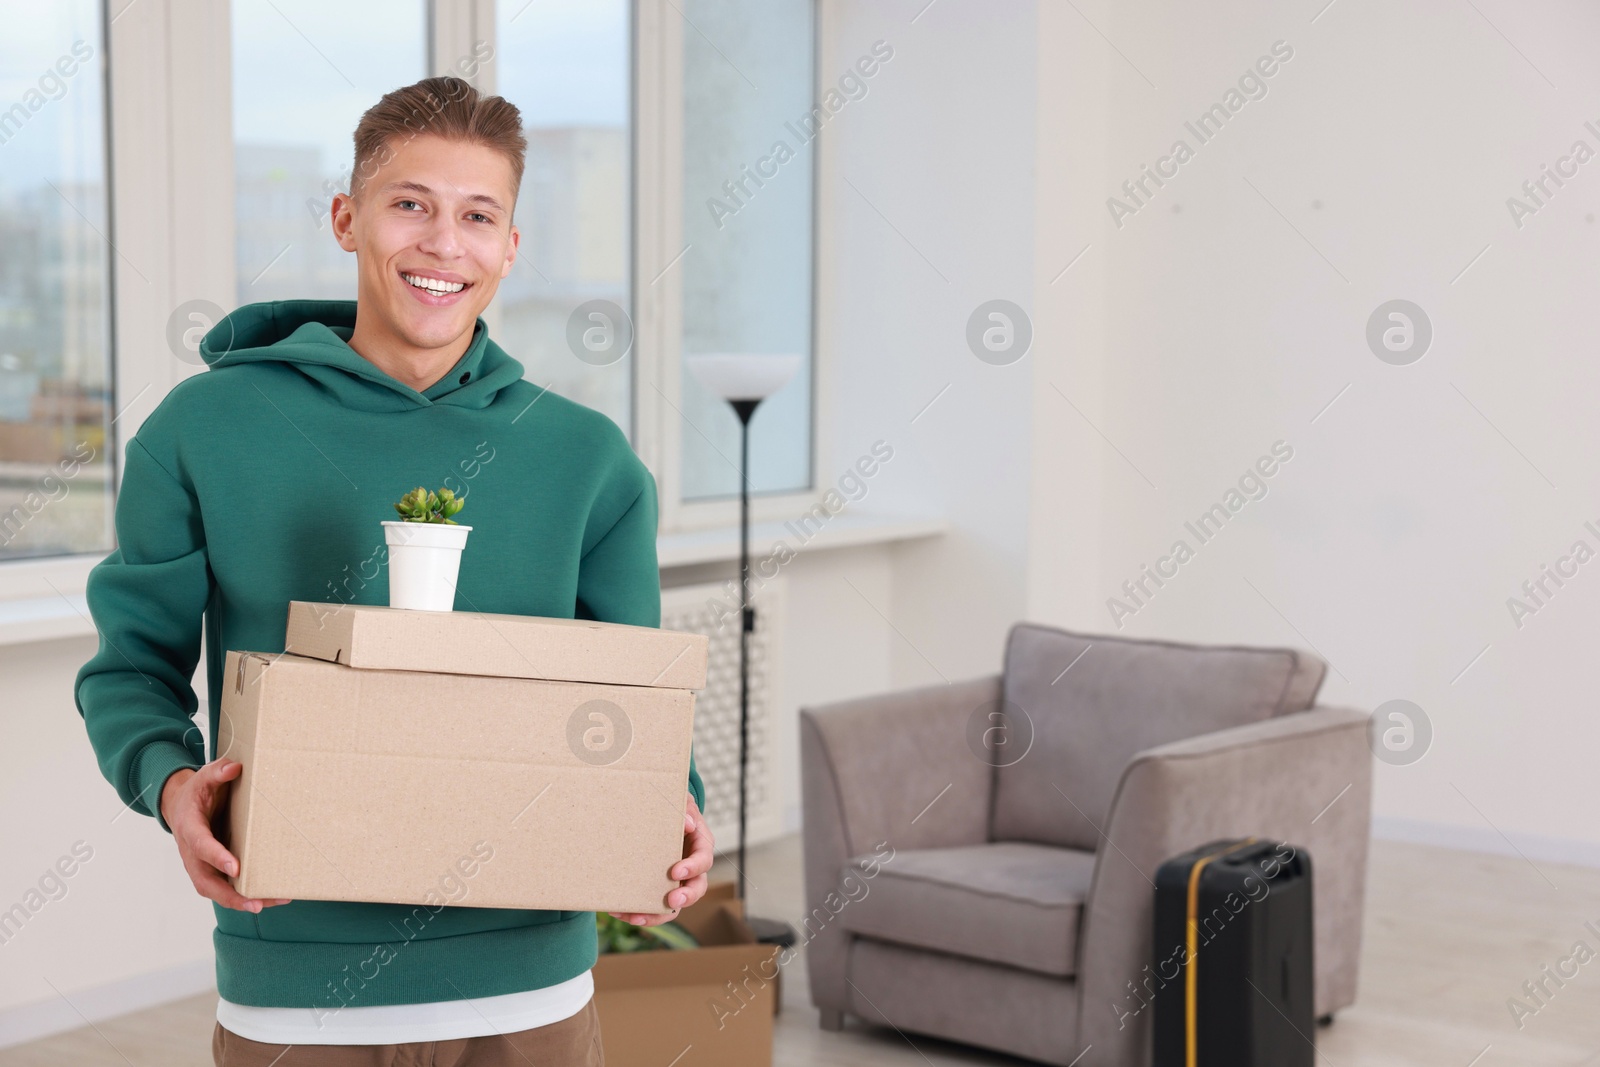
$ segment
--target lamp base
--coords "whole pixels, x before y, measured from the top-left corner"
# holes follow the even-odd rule
[[[796,943],[797,937],[795,930],[790,924],[782,920],[746,916],[745,920],[757,936],[758,942],[766,944],[777,944],[787,949]]]

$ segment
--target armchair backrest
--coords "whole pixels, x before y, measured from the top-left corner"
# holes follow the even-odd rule
[[[1091,851],[1098,849],[1120,775],[1135,754],[1151,747],[1310,708],[1327,673],[1323,659],[1295,649],[1207,646],[1074,633],[1025,621],[1012,626],[1007,639],[1002,684],[1007,743],[1029,746],[1022,758],[997,760],[989,839],[1031,841]]]

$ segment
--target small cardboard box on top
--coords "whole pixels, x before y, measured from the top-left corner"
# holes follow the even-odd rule
[[[716,882],[676,920],[700,942],[700,948],[601,954],[592,972],[607,1067],[769,1067],[772,1061],[774,1018],[781,1001],[780,945],[760,943],[746,922],[732,882]]]
[[[284,654],[228,650],[217,752],[243,764],[228,805],[228,844],[241,863],[233,886],[246,897],[436,904],[443,886],[465,885],[460,906],[583,911],[665,912],[665,895],[678,885],[666,872],[681,857],[695,691],[705,685],[706,635],[583,620],[292,601]]]

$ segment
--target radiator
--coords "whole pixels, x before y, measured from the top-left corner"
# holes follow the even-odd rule
[[[733,854],[738,844],[739,736],[740,693],[739,648],[740,626],[736,580],[725,584],[699,584],[662,590],[662,628],[703,633],[709,636],[707,682],[694,704],[694,763],[704,782],[707,801],[705,814],[719,854]],[[746,847],[756,845],[782,835],[779,786],[776,780],[772,725],[779,695],[782,640],[783,578],[773,578],[760,585],[750,600],[755,616],[749,643],[749,714],[747,768]]]

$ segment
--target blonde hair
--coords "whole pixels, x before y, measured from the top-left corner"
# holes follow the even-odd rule
[[[359,196],[361,188],[393,154],[395,140],[402,144],[423,133],[492,148],[502,153],[511,165],[513,201],[517,195],[524,170],[527,145],[519,109],[501,96],[484,96],[466,80],[447,75],[428,78],[389,92],[363,114],[353,135],[355,164],[351,178],[351,196]]]

